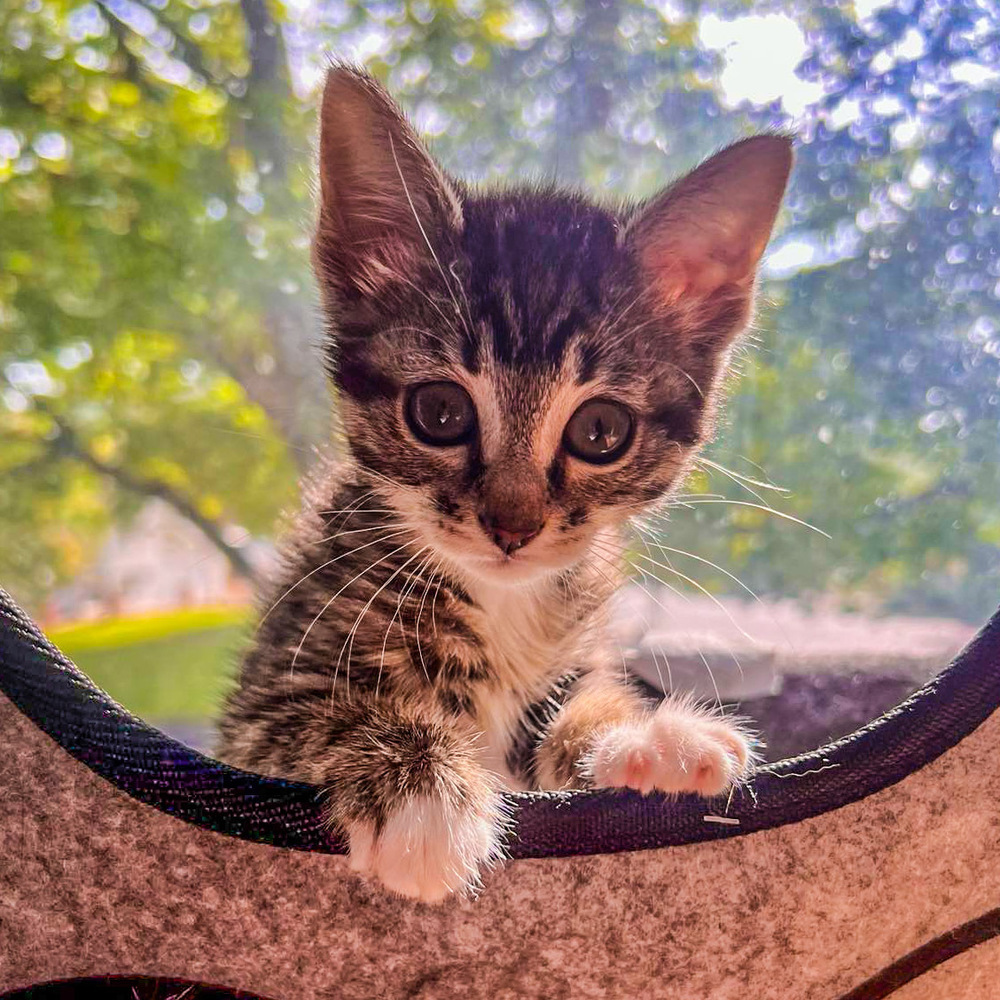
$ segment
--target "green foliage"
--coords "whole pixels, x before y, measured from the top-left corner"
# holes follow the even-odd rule
[[[975,618],[989,614],[997,596],[984,582],[996,552],[989,533],[995,529],[995,467],[966,462],[961,443],[944,437],[930,440],[914,420],[869,417],[860,402],[858,381],[847,365],[824,365],[820,348],[808,339],[782,354],[773,331],[764,336],[767,348],[751,356],[737,394],[730,399],[722,432],[705,457],[742,476],[775,484],[781,490],[736,482],[723,471],[703,464],[686,486],[686,505],[673,508],[662,532],[666,543],[717,563],[759,594],[794,596],[801,600],[834,596],[842,606],[867,611],[888,608]],[[674,565],[712,590],[740,594],[740,590],[726,574],[678,557]],[[823,531],[823,535],[778,515],[790,514]]]
[[[157,487],[194,506],[207,520],[267,533],[277,513],[294,495],[296,450],[304,446],[292,389],[277,419],[266,411],[279,392],[267,385],[283,335],[274,317],[295,290],[304,299],[309,281],[301,221],[309,198],[305,174],[283,174],[279,184],[268,181],[290,149],[306,144],[307,122],[281,76],[261,84],[261,102],[270,88],[285,95],[284,133],[276,153],[260,136],[250,148],[249,102],[232,96],[249,71],[245,27],[238,7],[220,6],[196,16],[186,4],[172,3],[155,15],[135,6],[129,26],[94,4],[49,3],[6,7],[0,13],[0,38],[7,54],[0,67],[0,107],[5,148],[0,164],[0,384],[6,405],[0,408],[0,521],[26,542],[0,554],[0,576],[30,598],[77,571],[90,556],[103,528],[135,507],[134,481]],[[178,47],[183,23],[198,24],[199,43]],[[104,465],[102,476],[80,458],[80,449]],[[195,74],[179,55],[195,56],[205,78]],[[166,37],[178,43],[168,55]]]

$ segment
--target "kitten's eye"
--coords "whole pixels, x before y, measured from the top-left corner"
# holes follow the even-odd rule
[[[455,383],[442,381],[429,383],[418,386],[411,391],[406,406],[406,415],[410,428],[419,439],[428,444],[442,446],[461,444],[467,440],[475,428],[475,410],[471,398],[464,388]]]
[[[631,442],[633,427],[632,414],[622,405],[609,400],[595,399],[582,404],[571,417],[564,431],[564,445],[571,454],[584,461],[594,464],[604,464],[612,462],[623,454]]]

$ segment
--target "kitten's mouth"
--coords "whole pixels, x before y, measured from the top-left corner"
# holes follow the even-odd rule
[[[512,551],[511,553],[499,553],[491,560],[492,564],[502,567],[508,567],[514,564],[518,566],[523,566],[530,562],[530,556],[525,556]]]
[[[512,566],[523,567],[529,565],[532,561],[530,557],[517,553],[507,553],[497,552],[490,555],[475,555],[466,557],[469,562],[478,565],[493,568],[508,568]]]
[[[553,554],[543,547],[537,550],[517,551],[506,553],[497,550],[492,553],[463,554],[462,563],[468,571],[488,583],[509,586],[518,586],[535,581],[561,571],[567,567],[559,560],[554,558]]]
[[[574,563],[582,555],[576,546],[554,545],[549,532],[543,531],[520,546],[500,547],[488,535],[476,533],[456,533],[435,537],[436,547],[459,571],[464,571],[486,584],[509,586],[518,586],[561,572]]]
[[[450,557],[458,567],[484,583],[516,586],[552,572],[555,568],[550,566],[544,558],[540,558],[534,553],[517,551],[509,553],[503,553],[497,549],[492,552],[488,552],[481,548],[477,551],[470,551],[471,545],[463,551],[450,553]]]

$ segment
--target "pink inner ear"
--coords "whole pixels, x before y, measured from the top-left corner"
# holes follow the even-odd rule
[[[648,244],[640,250],[640,263],[657,296],[664,305],[672,305],[685,297],[703,299],[725,285],[748,284],[752,277],[752,259],[738,247],[730,251],[695,237],[685,243],[659,244]]]
[[[694,304],[707,304],[712,295],[725,287],[730,294],[749,298],[756,268],[770,235],[791,165],[791,145],[786,137],[763,135],[746,139],[718,153],[646,205],[635,220],[631,237],[646,281],[660,301],[671,306],[686,298]]]
[[[317,258],[333,286],[375,296],[391,282],[412,281],[434,252],[427,244],[461,228],[461,200],[423,146],[402,112],[376,81],[360,71],[339,66],[329,72],[322,103],[320,154],[321,208],[317,241]]]

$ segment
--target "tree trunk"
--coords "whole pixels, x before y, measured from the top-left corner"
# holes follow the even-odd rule
[[[233,357],[230,363],[250,395],[260,404],[288,440],[300,470],[307,465],[313,447],[328,437],[330,408],[319,352],[320,330],[317,311],[308,288],[291,297],[274,289],[265,303],[265,329],[276,365],[271,373],[261,373],[245,358]],[[250,65],[246,93],[240,104],[245,118],[247,146],[259,170],[261,191],[270,204],[295,216],[301,214],[301,206],[287,197],[287,141],[281,123],[281,111],[293,98],[281,28],[272,18],[265,0],[239,0],[247,30]]]
[[[552,172],[561,182],[575,184],[583,182],[585,141],[588,135],[605,129],[612,106],[612,91],[613,75],[608,72],[619,60],[616,36],[621,14],[619,0],[589,0],[582,4],[582,17],[573,37],[567,65],[573,77],[572,84],[564,90],[558,102],[555,119],[555,144],[552,154]]]

